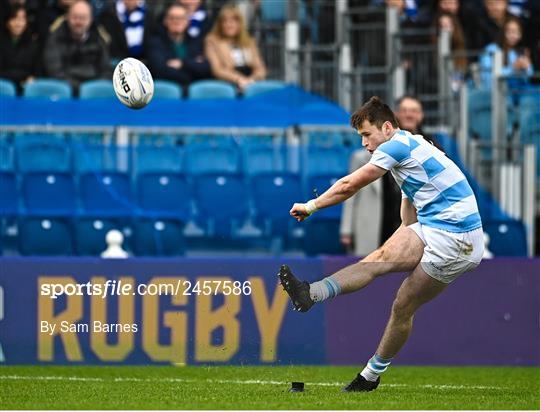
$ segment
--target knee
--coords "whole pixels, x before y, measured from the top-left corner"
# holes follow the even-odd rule
[[[404,320],[412,319],[414,312],[414,305],[411,299],[405,297],[397,296],[394,301],[392,307],[392,316],[397,319]]]

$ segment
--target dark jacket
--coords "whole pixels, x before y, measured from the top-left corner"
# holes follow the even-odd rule
[[[106,31],[110,39],[109,47],[110,57],[114,59],[122,59],[126,57],[134,57],[140,59],[145,59],[145,47],[148,39],[152,33],[154,19],[152,14],[147,8],[146,10],[144,20],[143,50],[141,52],[137,53],[130,52],[126,38],[125,29],[123,23],[119,20],[116,9],[116,5],[114,2],[102,12],[99,17],[99,23]]]
[[[16,43],[11,38],[7,36],[0,38],[0,77],[9,79],[17,84],[20,93],[22,84],[29,76],[35,76],[39,74],[39,49],[38,44],[29,33],[25,33]]]
[[[44,68],[47,76],[59,79],[63,79],[69,81],[74,88],[78,88],[79,84],[84,81],[101,78],[105,78],[111,76],[111,70],[107,46],[97,30],[93,27],[90,29],[88,38],[84,42],[79,42],[73,39],[68,28],[67,22],[64,22],[53,32],[49,36],[44,53]]]
[[[164,29],[156,32],[150,39],[148,43],[147,55],[148,61],[154,77],[164,79],[171,80],[186,85],[193,81],[211,77],[211,71],[209,63],[204,55],[203,48],[203,42],[201,37],[193,38],[186,33],[184,40],[186,44],[187,52],[186,58],[182,60],[183,66],[178,70],[167,66],[167,60],[176,59],[174,44]]]

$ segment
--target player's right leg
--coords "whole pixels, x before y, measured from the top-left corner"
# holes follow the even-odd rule
[[[423,254],[424,244],[416,232],[409,227],[400,227],[382,246],[360,261],[344,268],[332,275],[320,281],[310,284],[298,280],[286,265],[282,266],[279,273],[280,282],[289,295],[296,309],[303,312],[308,310],[314,303],[340,294],[353,292],[366,286],[378,276],[393,272],[412,271],[419,263]]]

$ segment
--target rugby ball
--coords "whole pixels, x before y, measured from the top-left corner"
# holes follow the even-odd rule
[[[139,60],[132,58],[127,58],[120,61],[115,68],[113,75],[113,84],[116,95],[121,103],[132,109],[140,109],[146,106],[152,99],[154,91],[154,83],[150,72],[146,66]]]

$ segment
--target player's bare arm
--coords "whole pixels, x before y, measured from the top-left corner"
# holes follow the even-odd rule
[[[403,198],[401,203],[400,210],[400,214],[402,222],[402,226],[410,226],[418,221],[417,216],[417,211],[413,204],[412,204],[408,198]]]
[[[329,207],[343,202],[355,194],[364,187],[381,177],[387,172],[385,169],[368,163],[350,174],[340,179],[318,198],[310,200],[308,203],[295,203],[290,211],[290,215],[299,221],[303,221],[315,211],[319,209]]]

